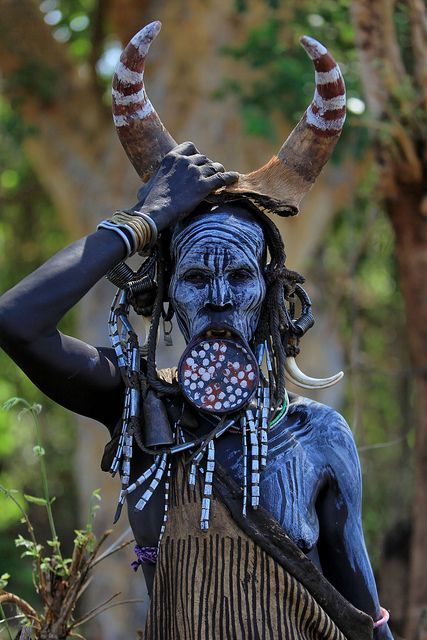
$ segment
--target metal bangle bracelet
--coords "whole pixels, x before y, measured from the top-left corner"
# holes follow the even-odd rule
[[[135,234],[132,230],[128,228],[127,231],[132,238],[134,247],[132,247],[130,243],[128,235],[125,232],[120,226],[115,223],[113,223],[108,220],[105,220],[98,224],[97,229],[105,229],[113,231],[121,237],[126,247],[127,253],[127,257],[131,256],[135,253],[136,239]]]
[[[133,215],[140,217],[147,221],[151,229],[151,238],[150,242],[148,246],[150,249],[154,246],[157,241],[158,237],[158,230],[156,225],[153,219],[149,215],[139,211],[135,211],[134,210]]]

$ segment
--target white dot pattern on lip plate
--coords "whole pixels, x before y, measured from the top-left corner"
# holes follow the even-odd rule
[[[257,363],[252,353],[239,343],[226,339],[219,339],[209,338],[202,341],[198,344],[193,344],[183,356],[180,365],[180,384],[186,396],[197,408],[214,413],[223,413],[236,411],[247,403],[257,387],[259,374]]]

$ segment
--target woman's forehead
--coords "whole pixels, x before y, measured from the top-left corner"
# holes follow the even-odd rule
[[[215,265],[218,261],[236,264],[252,264],[259,261],[256,253],[250,245],[242,246],[229,239],[211,237],[209,238],[200,238],[194,241],[191,246],[187,247],[185,251],[178,251],[177,256],[177,263],[181,264],[186,263],[193,263],[210,264]]]
[[[217,251],[227,251],[233,254],[242,253],[250,260],[262,261],[264,254],[264,238],[262,229],[254,220],[240,217],[233,212],[221,211],[198,216],[190,220],[186,226],[172,235],[171,250],[176,262],[180,260],[190,252],[206,252],[210,247]]]

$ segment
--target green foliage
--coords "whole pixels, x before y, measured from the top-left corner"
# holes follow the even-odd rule
[[[277,138],[275,123],[277,116],[281,116],[291,125],[295,125],[310,102],[314,91],[314,79],[313,66],[298,41],[303,34],[314,36],[329,47],[343,68],[346,80],[348,97],[361,98],[361,89],[357,69],[353,30],[348,15],[349,0],[319,3],[312,0],[305,0],[288,8],[286,19],[273,12],[270,18],[249,32],[242,44],[223,48],[223,54],[230,57],[251,70],[250,81],[240,82],[237,76],[226,79],[217,97],[221,98],[225,95],[234,95],[240,104],[243,121],[249,134],[267,137],[273,140]],[[347,117],[350,125],[345,128],[341,142],[331,161],[336,162],[340,160],[340,151],[351,146],[359,156],[367,143],[367,136],[351,127],[360,125],[361,117],[350,112]]]
[[[0,589],[5,589],[5,588],[8,584],[10,578],[10,574],[7,573],[3,573],[0,577]]]
[[[36,504],[40,506],[45,506],[48,504],[47,503],[46,499],[34,496],[32,496],[28,494],[24,494],[24,498],[29,502],[33,504]],[[38,449],[40,447],[33,447],[33,452],[35,450],[34,449]],[[45,455],[44,452],[43,455]]]
[[[46,22],[51,26],[54,37],[60,42],[67,43],[70,54],[78,63],[83,63],[87,61],[91,53],[91,45],[92,27],[91,22],[93,13],[97,6],[96,0],[46,0],[40,3],[40,9],[45,15]]]
[[[33,173],[29,164],[20,147],[24,137],[33,132],[23,125],[18,115],[10,106],[0,99],[0,200],[2,212],[0,222],[0,293],[12,286],[66,244],[68,240],[67,234],[59,217]],[[48,453],[50,461],[51,486],[54,492],[61,499],[57,509],[60,534],[73,530],[78,524],[74,507],[76,497],[72,479],[72,466],[75,428],[70,414],[45,397],[46,437],[45,447],[32,448],[32,430],[31,415],[27,412],[23,413],[19,422],[11,412],[0,411],[0,484],[15,487],[22,493],[33,495],[38,476],[36,454]],[[3,500],[0,512],[0,557],[9,559],[12,578],[12,588],[31,600],[31,571],[19,566],[19,555],[13,543],[16,532],[17,505],[10,500]],[[12,396],[27,397],[30,405],[37,405],[40,400],[40,393],[8,357],[0,349],[0,406]],[[29,512],[42,531],[45,527],[38,504],[28,504]],[[68,333],[73,333],[73,313],[62,322],[61,328]]]
[[[39,557],[43,548],[42,545],[34,543],[32,540],[26,539],[20,534],[15,540],[15,547],[22,547],[25,549],[21,555],[21,558],[28,556],[29,557],[35,558]]]
[[[74,614],[76,603],[88,584],[91,572],[98,563],[128,543],[113,546],[103,555],[98,554],[101,546],[111,532],[105,532],[98,542],[93,531],[93,520],[99,507],[100,493],[98,489],[93,492],[89,507],[88,521],[83,529],[77,530],[72,554],[68,557],[64,557],[61,550],[61,542],[57,535],[52,506],[54,499],[50,497],[44,455],[39,455],[42,448],[39,418],[42,406],[35,404],[31,404],[21,398],[13,397],[3,404],[7,411],[23,405],[18,418],[29,415],[33,421],[38,451],[37,455],[43,496],[24,495],[28,503],[44,507],[52,537],[41,544],[31,520],[18,500],[16,490],[9,490],[0,484],[0,492],[7,499],[15,504],[22,516],[22,522],[27,526],[28,538],[19,533],[15,539],[15,545],[21,552],[21,559],[29,558],[32,563],[32,581],[39,603],[36,610],[21,597],[7,590],[10,574],[4,573],[0,579],[0,588],[5,603],[16,606],[18,615],[12,616],[10,620],[19,620],[19,629],[28,624],[31,628],[29,638],[41,638],[50,637],[54,628],[56,637],[66,638],[76,635],[76,628],[96,615],[100,611],[105,609],[105,602],[76,621]],[[11,627],[1,605],[0,614],[4,621],[0,622],[0,633],[2,626],[12,639]],[[115,594],[108,602],[119,594]]]
[[[11,95],[18,96],[28,94],[40,101],[43,106],[47,106],[54,98],[56,94],[58,85],[58,76],[54,69],[42,63],[36,59],[32,59],[24,64],[20,65],[14,73],[9,74],[5,86],[6,91]],[[19,104],[19,99],[15,98],[13,102],[15,109]]]
[[[31,555],[44,564],[52,565],[51,571],[60,575],[67,575],[67,561],[63,560],[53,515],[52,506],[55,499],[50,497],[46,465],[44,459],[45,451],[41,441],[41,432],[39,418],[42,410],[42,406],[36,403],[30,404],[24,398],[14,397],[6,401],[3,406],[4,410],[8,411],[20,405],[24,405],[17,415],[18,422],[26,416],[30,416],[32,420],[34,428],[36,444],[33,448],[33,452],[38,461],[43,497],[35,496],[24,494],[25,499],[31,504],[42,506],[46,509],[52,540],[47,541],[48,545],[51,546],[54,552],[52,558],[47,559],[42,557],[41,552],[43,548],[37,544],[33,534],[32,541],[25,540],[21,535],[15,542],[16,546],[24,546],[26,549],[22,557],[26,555]],[[28,526],[29,522],[26,516],[25,511],[21,511]],[[29,531],[33,528],[29,526]]]
[[[17,109],[12,108],[12,106],[4,101],[0,97],[0,135],[1,145],[0,154],[3,160],[2,165],[5,160],[9,161],[7,150],[7,142],[13,140],[15,144],[21,144],[26,136],[36,134],[36,129],[24,122]],[[6,165],[2,167],[2,172],[0,176],[0,187],[3,193],[9,196],[18,192],[21,185],[21,181],[25,174],[23,163],[21,163],[16,149],[11,148],[10,151],[12,162],[12,168]],[[14,160],[21,166],[13,167]]]
[[[67,48],[67,53],[85,76],[90,75],[98,92],[100,100],[110,110],[111,94],[111,75],[119,45],[116,39],[109,37],[107,33],[106,16],[108,3],[104,3],[97,0],[41,0],[39,5],[45,20],[51,27],[53,37]],[[114,55],[110,56],[113,50]]]
[[[85,528],[75,530],[74,545],[79,548],[86,546],[90,552],[93,551],[95,540],[95,538],[90,536],[93,532],[93,522],[97,512],[100,508],[101,495],[100,494],[100,489],[94,489],[91,495],[88,514]]]
[[[399,0],[395,3],[394,22],[399,43],[399,47],[403,62],[409,74],[413,75],[414,67],[414,62],[412,44],[410,20],[410,8],[409,3],[402,1],[404,0]]]

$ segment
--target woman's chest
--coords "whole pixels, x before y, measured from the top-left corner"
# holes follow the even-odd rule
[[[316,501],[326,478],[326,472],[323,464],[309,434],[302,430],[282,429],[273,431],[269,434],[269,446],[266,468],[260,472],[260,505],[270,513],[279,523],[283,529],[302,550],[307,552],[317,544],[319,533],[319,525],[316,509]],[[244,482],[245,466],[241,447],[224,442],[217,445],[217,457],[241,487]],[[250,460],[246,473],[250,476]]]
[[[266,468],[260,474],[260,505],[272,515],[291,538],[306,553],[316,545],[319,535],[319,526],[316,511],[316,500],[325,477],[321,462],[311,441],[310,430],[290,421],[285,428],[271,429],[268,440],[269,448]],[[162,481],[141,513],[135,508],[141,493],[147,488],[142,486],[132,495],[128,496],[128,513],[130,523],[139,544],[155,544],[162,523],[165,500],[164,482]],[[215,458],[228,472],[239,486],[243,486],[245,470],[242,435],[237,433],[228,433],[215,441]],[[145,461],[141,458],[133,461],[132,476],[140,474]],[[250,454],[246,466],[248,475],[250,476]],[[200,482],[203,482],[203,474],[200,474]],[[202,469],[205,463],[203,459],[201,465]]]

